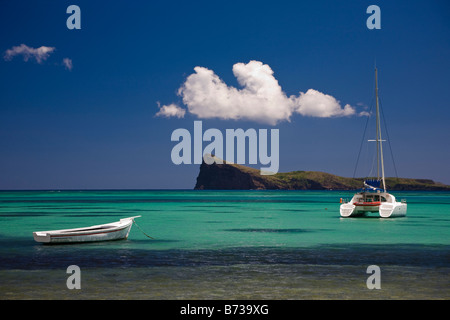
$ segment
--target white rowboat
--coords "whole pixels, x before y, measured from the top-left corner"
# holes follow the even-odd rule
[[[142,216],[135,216],[121,219],[117,222],[81,228],[68,229],[48,231],[43,231],[33,232],[34,240],[38,242],[47,243],[69,243],[92,242],[127,239],[129,233],[135,217],[137,218]]]

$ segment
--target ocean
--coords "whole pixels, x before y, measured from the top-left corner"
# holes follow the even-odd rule
[[[407,217],[382,220],[375,215],[365,218],[339,218],[339,198],[351,198],[353,192],[343,191],[229,191],[163,190],[109,191],[0,191],[0,299],[115,299],[186,300],[199,299],[222,300],[377,299],[450,299],[450,192],[393,192],[398,200],[405,198],[408,204]],[[112,222],[140,214],[127,240],[67,245],[44,245],[33,240],[32,232],[37,231],[81,227]],[[67,267],[77,265],[80,269],[81,289],[67,289]],[[379,266],[379,289],[369,289],[367,282],[371,275],[368,266]],[[150,240],[143,232],[154,238]]]

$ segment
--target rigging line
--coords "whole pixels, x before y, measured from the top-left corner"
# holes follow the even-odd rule
[[[369,173],[367,177],[370,178],[375,178],[376,176],[374,172],[376,172],[376,159],[377,159],[376,155],[374,155],[370,158],[372,159],[372,164],[371,164]],[[369,149],[369,145],[367,144],[366,143],[367,147],[367,152],[368,156],[370,154]],[[368,158],[369,160],[369,157]]]
[[[367,116],[367,118],[365,126],[364,131],[360,145],[360,146],[354,171],[353,176],[353,178],[355,178],[356,172],[358,165],[361,152],[364,140],[366,133],[367,128],[369,121],[371,112],[373,108],[373,104],[372,102],[371,105],[369,112],[369,116]],[[373,102],[373,98],[372,101]]]
[[[389,134],[387,128],[386,122],[383,110],[381,103],[381,99],[379,99],[380,104],[380,108],[383,119],[383,121],[387,137],[388,143],[390,150],[392,160],[396,176],[397,180],[398,179],[398,175],[396,166],[395,162],[391,145],[390,140]]]

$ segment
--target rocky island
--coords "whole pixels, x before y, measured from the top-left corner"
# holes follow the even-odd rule
[[[196,184],[194,189],[201,190],[310,190],[354,190],[362,187],[364,178],[352,178],[342,177],[324,172],[312,171],[295,171],[284,173],[279,173],[272,175],[261,175],[259,170],[242,165],[227,163],[223,160],[223,164],[218,164],[214,163],[210,164],[202,163],[200,169]],[[417,191],[421,190],[430,191],[450,191],[450,186],[435,182],[429,179],[393,178],[385,178],[387,190],[408,190]]]

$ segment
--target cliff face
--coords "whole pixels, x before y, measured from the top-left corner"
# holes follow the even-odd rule
[[[255,190],[259,189],[266,190],[353,190],[363,187],[363,179],[359,178],[355,179],[342,177],[322,172],[308,171],[297,171],[285,173],[280,173],[270,176],[265,176],[261,175],[259,170],[236,164],[218,164],[214,163],[210,165],[203,162],[200,167],[200,171],[196,181],[195,189],[202,190]],[[425,179],[386,178],[386,186],[388,190],[411,190],[450,191],[450,186],[438,183],[431,180]]]
[[[258,170],[234,164],[218,164],[214,163],[210,165],[203,162],[200,167],[200,172],[197,178],[195,189],[218,190],[241,190],[264,189],[284,189],[278,184],[273,182],[260,175]]]

